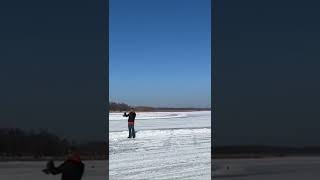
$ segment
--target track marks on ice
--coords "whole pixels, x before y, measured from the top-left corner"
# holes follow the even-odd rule
[[[109,169],[110,179],[114,180],[135,179],[187,179],[200,180],[210,179],[211,161],[210,163],[211,133],[211,128],[205,128],[201,129],[183,129],[161,130],[147,130],[138,132],[136,139],[127,139],[128,131],[109,133],[109,149],[110,157]]]

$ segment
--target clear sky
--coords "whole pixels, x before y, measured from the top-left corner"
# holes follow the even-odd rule
[[[177,107],[210,107],[211,95],[211,0],[147,0],[110,0],[109,35],[109,89],[110,101],[123,102],[133,105],[143,105]]]

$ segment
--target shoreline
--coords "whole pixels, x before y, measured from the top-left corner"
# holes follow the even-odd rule
[[[134,112],[190,112],[205,111],[212,111],[210,110],[180,110],[174,109],[176,110],[138,110]],[[109,111],[109,113],[120,113],[127,112],[129,111]]]

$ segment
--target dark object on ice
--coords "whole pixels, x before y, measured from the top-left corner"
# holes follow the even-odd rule
[[[43,169],[42,171],[47,174],[50,174],[52,172],[50,170],[54,167],[54,163],[53,160],[49,160],[51,161],[48,161],[46,165],[46,169]]]
[[[68,158],[62,164],[57,167],[55,167],[54,163],[51,159],[47,164],[47,168],[43,170],[44,173],[49,174],[56,175],[62,173],[61,180],[81,180],[82,176],[84,172],[84,167],[85,167],[80,158],[80,155],[74,148],[70,150]]]
[[[128,126],[129,134],[128,138],[132,138],[131,137],[135,138],[134,122],[135,121],[136,113],[135,113],[133,108],[130,109],[132,110],[128,113],[130,114],[128,114],[125,112],[123,116],[126,117],[128,117]]]

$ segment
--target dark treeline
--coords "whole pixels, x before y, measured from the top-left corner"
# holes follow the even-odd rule
[[[131,107],[135,108],[135,111],[187,111],[194,110],[192,111],[208,110],[212,110],[209,108],[194,108],[190,107],[182,108],[177,108],[163,107],[159,107],[141,106],[131,106],[127,104],[123,103],[110,102],[109,105],[110,112],[111,111],[117,111],[121,112],[125,111],[129,111]]]
[[[246,155],[268,156],[281,156],[300,155],[306,155],[306,154],[310,155],[314,154],[315,155],[319,155],[320,153],[320,146],[316,146],[296,147],[287,147],[267,146],[262,146],[249,145],[245,146],[219,146],[214,148],[212,152],[212,156],[214,159],[214,157],[233,155],[237,156]]]
[[[90,157],[101,157],[105,156],[106,148],[106,142],[93,142],[83,143],[71,142],[66,139],[57,136],[44,130],[32,131],[34,130],[26,131],[15,128],[4,128],[0,130],[0,156],[5,157],[23,157],[27,156],[36,159],[46,156],[65,156],[69,148],[72,146],[76,147],[82,155]]]
[[[118,111],[123,112],[121,111],[126,111],[130,110],[131,107],[128,105],[124,103],[109,102],[109,110],[112,111]]]
[[[212,109],[210,108],[196,108],[188,107],[182,108],[178,108],[162,107],[153,107],[152,110],[155,111],[201,111],[205,110],[209,111]]]

